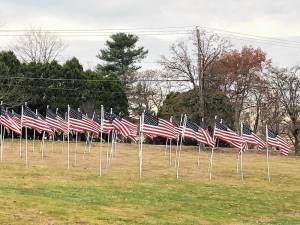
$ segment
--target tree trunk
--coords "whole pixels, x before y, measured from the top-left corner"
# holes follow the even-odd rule
[[[300,152],[299,151],[300,149],[298,136],[298,132],[294,132],[293,136],[294,136],[295,141],[294,142],[295,155],[299,155]]]
[[[255,134],[257,131],[259,121],[260,117],[260,110],[259,103],[257,103],[256,108],[256,114],[254,126],[254,129],[253,130]]]

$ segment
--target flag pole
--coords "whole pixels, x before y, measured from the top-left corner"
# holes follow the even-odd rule
[[[76,167],[77,161],[77,147],[78,137],[78,133],[76,130],[75,137],[75,144],[74,157],[74,161]]]
[[[186,114],[185,113],[183,120],[183,129],[182,134],[180,138],[180,142],[178,154],[177,164],[176,173],[176,177],[178,180],[179,176],[179,170],[180,164],[181,152],[183,139],[186,126],[187,118]]]
[[[202,143],[198,142],[198,152],[197,165],[199,168],[200,164],[200,158],[201,148],[201,144]]]
[[[200,142],[198,142],[198,154],[197,165],[199,168],[200,164],[200,157],[201,153],[202,143]],[[203,129],[204,125],[204,118],[202,118],[201,122],[203,123],[201,125]]]
[[[216,146],[212,147],[210,159],[209,168],[209,179],[211,182],[212,178],[212,173],[213,159],[214,151],[215,147]],[[215,134],[216,122],[215,123],[214,127],[213,138],[214,142],[216,142]],[[215,118],[215,122],[217,118],[217,117],[216,115]]]
[[[170,140],[169,151],[169,166],[173,165],[172,164],[172,139],[168,139]]]
[[[0,146],[1,154],[1,163],[3,159],[3,137],[2,139],[3,131],[3,127],[1,123],[1,129],[0,133],[1,141],[1,148]],[[2,105],[2,102],[1,103]]]
[[[32,152],[34,152],[35,148],[35,128],[33,131],[33,141]]]
[[[70,128],[69,119],[70,107],[68,104],[67,119],[68,119],[67,123],[67,127],[68,131],[67,130],[68,138],[68,148],[66,149],[68,149],[67,153],[68,151],[67,156],[67,167],[69,170],[70,166]]]
[[[180,138],[180,134],[178,134],[176,143],[175,158],[174,165],[176,169],[177,166],[177,162],[178,154],[179,142]],[[180,127],[182,123],[183,115],[181,114],[180,122],[179,127]]]
[[[3,132],[3,126],[1,123],[1,129],[0,133],[1,131],[0,135],[1,139],[1,144],[0,148],[1,154],[0,159],[1,157],[1,163],[3,159],[3,135],[4,137]],[[3,104],[3,101],[1,101],[0,105],[1,103],[1,108]],[[2,112],[2,109],[1,110]]]
[[[244,150],[242,149],[241,149],[240,154],[240,164],[241,178],[243,182],[244,180],[243,165],[243,154]],[[241,136],[243,136],[243,124],[241,121],[240,130],[241,128],[240,134],[241,132]]]
[[[44,145],[45,135],[45,131],[43,131],[43,133],[41,143],[41,157],[43,161],[44,159]]]
[[[172,164],[172,140],[170,137],[169,142],[170,140],[169,151],[169,166],[173,165]],[[170,121],[172,124],[173,120],[173,116],[170,117]]]
[[[22,158],[22,128],[23,122],[22,124],[23,120],[23,106],[22,104],[21,113],[21,132],[19,138],[20,143],[19,144],[19,150],[20,158]]]
[[[103,130],[104,114],[104,110],[103,105],[101,105],[100,120],[100,139],[99,154],[99,175],[102,176],[102,148],[103,134]]]
[[[109,131],[108,134],[108,141],[107,145],[106,158],[106,163],[105,168],[109,167],[108,166],[109,155],[109,151],[110,147],[109,149],[110,143],[110,133],[113,131]]]
[[[139,176],[141,180],[143,173],[143,128],[144,116],[144,112],[143,112],[141,117],[140,118],[140,145],[139,160]]]
[[[26,142],[25,147],[25,155],[26,167],[28,167],[28,142],[27,137],[28,139],[27,134],[27,127],[25,127],[25,144]],[[25,102],[25,106],[27,106],[27,102]]]
[[[54,150],[54,137],[55,133],[54,132],[51,136],[52,138],[52,142],[51,151],[53,154]]]
[[[266,153],[267,158],[266,156],[267,160],[267,172],[268,180],[270,183],[271,179],[270,169],[269,156],[269,151],[268,136],[268,128],[266,124],[266,130],[267,144],[267,153],[266,151],[267,155]]]

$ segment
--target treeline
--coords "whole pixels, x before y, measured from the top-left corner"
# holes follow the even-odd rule
[[[155,113],[164,118],[172,116],[179,120],[181,114],[186,113],[191,119],[199,124],[204,122],[205,126],[213,126],[214,117],[222,118],[228,125],[239,132],[241,122],[245,122],[257,133],[264,136],[266,124],[274,131],[287,136],[294,146],[296,154],[299,153],[300,109],[300,72],[299,67],[287,68],[278,68],[273,66],[271,60],[262,49],[246,46],[241,49],[234,49],[229,41],[215,34],[199,31],[191,41],[174,43],[170,46],[170,55],[161,57],[159,61],[160,69],[150,70],[140,70],[139,62],[147,56],[148,51],[138,45],[139,38],[133,34],[117,33],[111,36],[100,50],[97,56],[99,63],[93,70],[85,70],[78,60],[74,57],[61,64],[57,60],[60,51],[63,51],[63,44],[55,37],[41,30],[35,30],[19,39],[12,51],[0,51],[0,98],[9,108],[20,109],[20,105],[27,101],[30,107],[44,112],[46,105],[65,111],[68,104],[75,108],[79,107],[85,112],[91,115],[94,110],[99,110],[102,103],[107,109],[112,108],[116,112],[120,112],[135,117],[144,111]]]

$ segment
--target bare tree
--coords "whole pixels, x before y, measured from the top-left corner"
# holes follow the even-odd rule
[[[50,32],[40,29],[32,29],[28,31],[22,36],[18,37],[14,44],[12,48],[16,54],[23,62],[27,63],[32,62],[43,63],[47,63],[57,59],[66,47],[62,40]]]
[[[299,149],[300,117],[300,67],[296,67],[289,69],[273,69],[271,72],[271,79],[270,84],[276,91],[281,103],[282,108],[286,114],[285,121],[287,130],[287,134],[290,138],[294,146],[295,150],[295,154],[299,154]]]
[[[182,42],[177,43],[172,45],[170,49],[171,53],[171,57],[169,58],[162,56],[160,62],[166,71],[168,71],[170,75],[171,73],[173,78],[181,79],[182,78],[187,79],[195,90],[198,89],[199,105],[199,117],[204,117],[204,96],[206,87],[206,83],[207,77],[212,66],[220,56],[227,52],[231,45],[229,41],[225,39],[214,33],[209,33],[203,30],[201,32],[197,27],[195,37],[193,43],[195,48],[190,52],[188,48],[186,43]],[[193,55],[195,55],[197,59],[193,59]]]
[[[162,72],[157,70],[148,70],[140,72],[135,74],[135,82],[131,86],[130,90],[128,92],[129,107],[130,111],[133,116],[137,116],[141,114],[144,110],[148,112],[158,112],[160,109],[166,96],[169,91],[167,83],[158,83],[157,81],[161,76]]]

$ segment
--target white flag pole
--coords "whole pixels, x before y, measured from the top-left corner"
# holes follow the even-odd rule
[[[74,164],[76,167],[77,161],[77,147],[78,137],[78,133],[76,130],[75,137],[75,143],[74,158]]]
[[[243,151],[245,150],[241,149],[240,154],[240,163],[241,177],[242,181],[244,181],[243,165]],[[243,124],[241,121],[241,127],[240,125],[241,132],[240,130],[241,136],[242,138],[243,134]]]
[[[267,145],[266,148],[267,146],[267,150],[266,155],[267,153],[266,157],[267,155],[267,173],[269,183],[271,180],[270,168],[269,157],[269,152],[268,137],[268,128],[266,124],[266,137],[267,141],[266,141],[267,143]]]
[[[35,128],[33,131],[33,139],[32,152],[36,151],[35,150]]]
[[[43,133],[41,143],[41,157],[43,161],[44,159],[44,150],[45,142],[44,144],[45,138],[45,131],[43,131]]]
[[[240,150],[237,155],[236,165],[236,169],[238,175],[239,174],[240,160],[240,158],[241,150]]]
[[[200,159],[201,151],[202,143],[200,142],[198,142],[198,152],[197,165],[199,168],[200,164]],[[201,122],[202,122],[201,126],[203,129],[204,125],[204,118],[202,118]]]
[[[172,164],[172,140],[170,137],[169,142],[170,142],[169,149],[169,166],[173,165]],[[170,121],[172,124],[173,120],[173,116],[170,117]],[[168,142],[168,139],[167,140]]]
[[[184,114],[183,125],[183,130],[180,138],[180,142],[178,154],[177,164],[176,175],[177,180],[179,177],[179,172],[180,162],[181,154],[182,144],[184,136],[186,125],[187,120],[187,116],[185,115]]]
[[[100,139],[99,154],[99,175],[102,176],[102,147],[103,135],[103,131],[104,115],[104,109],[102,104],[101,106],[100,122]]]
[[[19,137],[20,142],[19,145],[19,150],[20,158],[22,158],[22,132],[23,118],[23,106],[22,104],[21,113],[21,133]]]
[[[4,137],[3,132],[4,134],[3,130],[3,126],[1,123],[1,131],[0,135],[1,139],[1,146],[0,147],[1,155],[0,159],[1,157],[1,163],[3,159],[3,143],[4,145],[3,141],[4,143],[3,138],[4,140],[3,135]],[[1,101],[0,105],[1,103],[1,108],[3,104],[3,101]]]
[[[1,141],[0,139],[1,143],[0,149],[1,153],[1,158],[0,156],[1,159],[1,163],[3,159],[3,136],[2,138],[3,134],[3,127],[1,123],[1,129],[0,133]]]
[[[209,166],[209,179],[211,182],[212,178],[212,172],[213,160],[214,150],[215,146],[213,147],[212,147],[210,159]],[[216,126],[216,122],[215,122],[213,136],[214,143],[216,143],[215,132]],[[215,121],[216,121],[217,117],[216,115],[215,117]]]
[[[26,142],[25,147],[25,155],[26,167],[28,167],[28,147],[27,132],[27,127],[25,127],[25,144]],[[27,106],[27,102],[25,102],[25,106]]]
[[[52,136],[51,134],[52,139],[52,143],[51,150],[53,154],[54,151],[54,142],[55,136],[55,132],[53,132]]]
[[[176,142],[175,158],[175,160],[174,165],[176,169],[177,167],[177,163],[178,155],[178,151],[180,138],[180,134],[178,134]],[[183,126],[182,125],[183,115],[181,114],[180,122],[179,127]]]
[[[201,148],[201,144],[202,143],[198,142],[198,151],[197,164],[198,168],[200,165],[200,160]]]
[[[139,167],[139,174],[140,180],[143,174],[143,130],[144,116],[144,112],[143,112],[141,117],[140,118],[140,147],[139,160],[140,158]]]
[[[69,170],[70,166],[70,124],[69,120],[70,122],[69,117],[70,111],[70,107],[68,104],[67,119],[68,119],[67,124],[68,130],[67,128],[68,132],[67,130],[68,140],[68,148],[67,153],[68,151],[67,155],[68,153],[67,158],[67,167]]]

